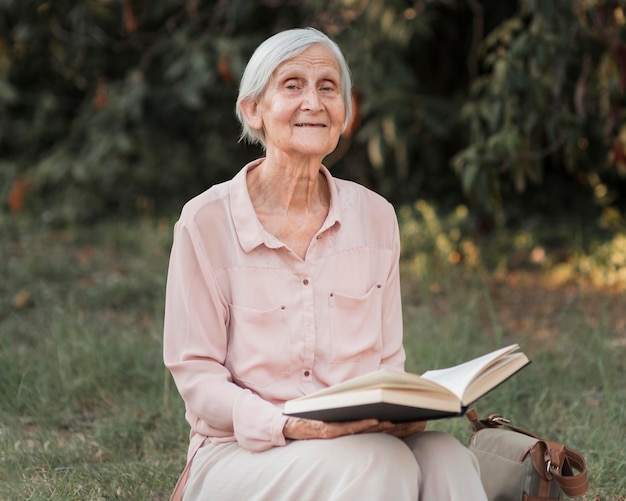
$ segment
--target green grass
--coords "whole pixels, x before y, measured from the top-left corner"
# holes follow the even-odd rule
[[[55,231],[33,225],[12,226],[5,219],[1,245],[0,286],[0,499],[32,500],[165,499],[183,465],[188,431],[183,419],[182,403],[165,376],[161,355],[163,296],[171,229],[169,222],[155,223],[105,224],[90,228]]]
[[[184,463],[188,431],[183,415],[183,405],[162,366],[161,341],[164,288],[173,220],[106,223],[80,228],[52,229],[33,222],[0,216],[0,445],[0,499],[14,500],[166,500]],[[461,234],[445,228],[459,225],[459,221],[434,220],[433,214],[402,223],[406,250],[403,273],[408,369],[418,372],[455,363],[510,342],[519,342],[532,358],[533,364],[475,405],[480,414],[502,412],[517,424],[582,451],[588,461],[592,489],[586,499],[619,499],[626,491],[626,458],[623,451],[626,405],[624,324],[614,318],[615,311],[624,312],[626,301],[615,294],[593,296],[583,287],[573,290],[550,311],[548,335],[534,335],[532,322],[540,317],[521,305],[527,324],[521,327],[502,316],[503,309],[512,306],[495,294],[494,280],[512,267],[506,245],[515,246],[516,235],[502,235],[473,244]],[[463,418],[432,423],[431,428],[446,429],[467,443],[470,428]],[[466,252],[463,264],[451,265],[450,252]],[[529,252],[541,243],[524,240],[522,248]],[[548,274],[552,267],[544,265],[542,273]]]

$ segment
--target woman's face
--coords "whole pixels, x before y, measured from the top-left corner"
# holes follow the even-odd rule
[[[258,113],[265,136],[265,145],[269,155],[273,148],[290,155],[300,155],[319,156],[320,160],[335,149],[340,136],[345,117],[345,108],[341,93],[340,67],[332,52],[323,45],[315,44],[305,51],[277,67],[258,105]]]

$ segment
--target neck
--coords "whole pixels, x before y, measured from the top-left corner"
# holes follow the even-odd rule
[[[255,210],[262,213],[286,216],[313,213],[321,208],[328,209],[330,198],[327,181],[320,171],[320,159],[308,159],[299,161],[292,158],[285,160],[273,157],[267,157],[259,166],[248,173],[248,187]]]

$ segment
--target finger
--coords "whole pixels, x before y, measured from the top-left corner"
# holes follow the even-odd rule
[[[379,420],[363,420],[359,421],[355,421],[342,423],[327,423],[327,427],[326,430],[328,438],[345,435],[356,434],[368,431],[380,425]]]
[[[382,422],[377,425],[368,429],[363,431],[363,432],[370,433],[389,432],[389,431],[394,429],[395,425],[393,423],[389,422]]]
[[[341,436],[369,432],[376,432],[390,430],[394,425],[389,422],[380,422],[374,419],[345,422],[326,423],[321,421],[290,417],[287,421],[284,427],[283,432],[286,437],[290,439],[310,439],[321,438],[326,439],[335,438]]]
[[[418,422],[403,423],[397,424],[391,429],[386,432],[390,434],[399,438],[405,438],[413,434],[423,431],[426,427],[426,421]]]

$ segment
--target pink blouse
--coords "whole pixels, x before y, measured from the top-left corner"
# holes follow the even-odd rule
[[[215,186],[186,203],[175,229],[167,282],[164,328],[164,360],[186,405],[186,417],[191,427],[189,454],[190,458],[207,437],[214,442],[237,441],[241,446],[254,452],[286,444],[282,431],[286,419],[281,410],[285,401],[382,367],[403,369],[405,355],[402,344],[402,321],[399,276],[399,232],[394,209],[384,198],[357,184],[333,178],[325,167],[320,167],[330,186],[331,198],[328,216],[302,259],[262,227],[254,211],[246,185],[246,172],[261,163],[262,158],[245,166],[232,180]]]

